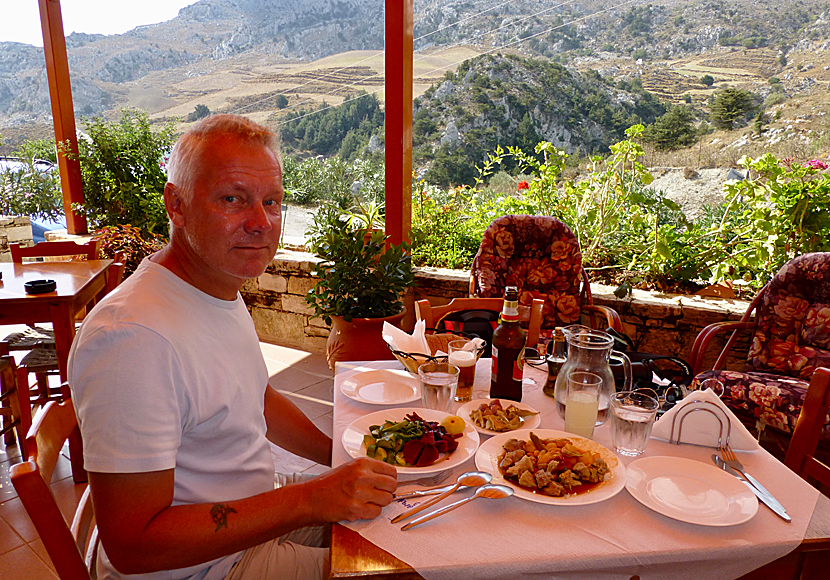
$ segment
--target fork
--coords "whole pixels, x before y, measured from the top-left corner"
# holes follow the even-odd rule
[[[770,492],[765,488],[752,476],[745,471],[743,464],[739,461],[731,448],[728,445],[717,447],[725,463],[730,467],[744,476],[746,480],[762,493],[766,495],[772,500],[777,502]]]
[[[448,478],[451,474],[451,470],[445,470],[434,475],[421,478],[414,480],[401,482],[402,485],[415,484],[423,486],[428,486],[435,485],[442,482]]]

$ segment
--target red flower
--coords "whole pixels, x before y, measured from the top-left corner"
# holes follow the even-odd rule
[[[529,185],[527,181],[523,180],[518,183],[517,189],[520,190],[518,191],[529,189]]]

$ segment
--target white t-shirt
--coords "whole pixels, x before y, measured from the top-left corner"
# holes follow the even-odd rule
[[[89,472],[130,473],[176,469],[173,505],[224,502],[255,495],[274,488],[274,465],[265,435],[264,398],[268,375],[251,317],[239,295],[233,302],[214,298],[190,285],[164,267],[145,259],[132,276],[91,311],[76,337],[68,362],[69,379],[84,442],[84,465]],[[190,568],[127,577],[116,572],[101,549],[99,577],[108,579],[139,578],[143,580],[213,580],[225,577],[242,552]]]

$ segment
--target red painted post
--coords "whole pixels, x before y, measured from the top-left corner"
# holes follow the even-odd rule
[[[87,234],[87,224],[85,218],[72,211],[72,203],[84,203],[83,187],[80,166],[78,159],[78,147],[67,54],[59,0],[38,0],[39,6],[46,64],[56,143],[65,145],[69,157],[61,152],[60,147],[58,153],[58,162],[68,234]]]
[[[385,231],[394,245],[408,240],[411,223],[412,149],[413,48],[413,0],[386,0],[385,7],[385,195],[386,221]]]

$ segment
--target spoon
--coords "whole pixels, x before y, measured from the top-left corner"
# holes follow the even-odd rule
[[[482,497],[492,499],[500,499],[513,495],[514,490],[508,486],[492,484],[480,486],[476,491],[475,494],[470,497],[463,499],[448,505],[435,511],[420,517],[405,525],[400,529],[408,530],[418,525],[451,511],[464,504],[469,502],[478,497]]]
[[[408,511],[401,514],[392,519],[392,523],[396,523],[411,516],[436,503],[447,497],[462,486],[469,487],[480,487],[490,482],[492,478],[491,474],[485,472],[475,471],[462,473],[458,478],[456,484],[442,494],[433,497],[429,499]]]

